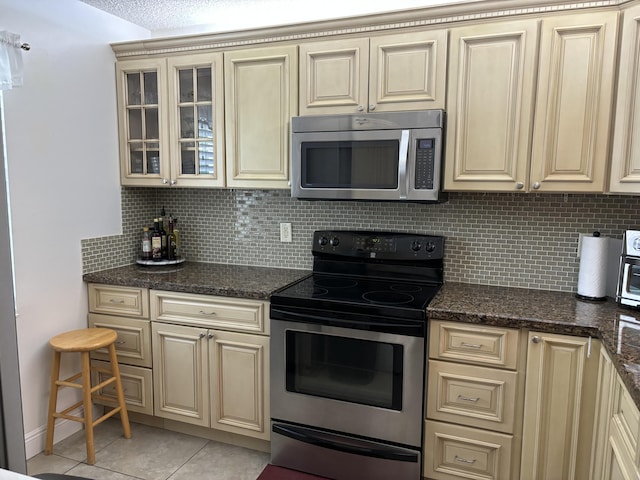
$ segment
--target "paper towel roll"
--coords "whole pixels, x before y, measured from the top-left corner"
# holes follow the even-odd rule
[[[607,275],[608,237],[592,236],[584,236],[582,241],[577,292],[579,297],[596,300],[606,300]]]

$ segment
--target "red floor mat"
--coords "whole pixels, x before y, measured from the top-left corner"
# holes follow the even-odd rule
[[[331,480],[325,478],[281,467],[268,464],[256,480]]]

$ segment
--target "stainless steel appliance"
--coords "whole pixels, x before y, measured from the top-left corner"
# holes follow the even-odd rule
[[[425,351],[427,332],[425,308],[443,283],[443,237],[416,234],[352,231],[316,231],[313,237],[313,274],[273,294],[271,298],[271,460],[274,464],[340,480],[417,480],[421,478],[421,464]]]
[[[441,190],[441,170],[443,151],[443,132],[445,115],[443,110],[427,110],[411,112],[371,113],[348,115],[303,116],[292,118],[292,197],[312,199],[334,199],[437,202],[446,199]]]
[[[640,307],[640,231],[629,230],[625,232],[622,244],[622,252],[620,259],[619,277],[616,295],[617,301],[622,304],[636,307]]]

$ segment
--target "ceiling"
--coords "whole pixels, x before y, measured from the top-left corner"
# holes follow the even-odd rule
[[[318,2],[307,0],[81,0],[82,2],[128,21],[149,30],[155,35],[174,33],[203,33],[246,29],[330,19],[437,5],[468,2],[477,0],[322,0]]]

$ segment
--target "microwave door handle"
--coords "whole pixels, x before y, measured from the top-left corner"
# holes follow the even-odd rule
[[[407,176],[407,169],[409,149],[409,144],[410,130],[402,130],[401,134],[399,154],[398,165],[398,184],[400,197],[401,201],[407,198],[408,191],[407,187],[408,183]]]

